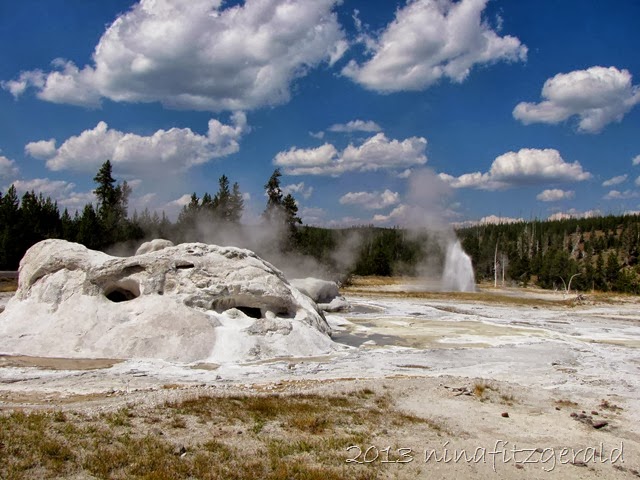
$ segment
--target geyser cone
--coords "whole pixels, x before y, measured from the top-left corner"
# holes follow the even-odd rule
[[[459,241],[457,240],[449,243],[447,250],[444,269],[442,279],[442,287],[444,291],[450,291],[471,292],[475,291],[475,278],[472,263],[470,258],[464,251]]]

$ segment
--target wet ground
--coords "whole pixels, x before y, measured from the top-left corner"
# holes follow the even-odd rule
[[[640,409],[640,302],[633,297],[597,302],[567,303],[564,296],[550,292],[520,292],[523,302],[493,300],[485,294],[441,295],[426,294],[408,298],[401,286],[395,285],[393,295],[371,286],[366,294],[346,294],[354,309],[345,313],[327,315],[336,345],[335,351],[313,358],[283,358],[244,364],[208,364],[186,365],[154,360],[74,359],[47,359],[24,356],[0,356],[0,391],[7,398],[18,393],[37,392],[62,396],[153,389],[165,384],[230,384],[312,379],[317,380],[344,378],[377,378],[401,375],[455,376],[498,380],[543,388],[557,393],[626,401],[630,408]],[[6,302],[8,295],[4,294],[0,303]]]

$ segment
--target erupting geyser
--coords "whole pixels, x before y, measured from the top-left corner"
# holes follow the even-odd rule
[[[459,239],[454,242],[450,242],[447,248],[445,263],[442,279],[442,288],[446,291],[450,291],[471,292],[475,291],[475,278],[472,263],[470,258],[464,251],[459,241]]]

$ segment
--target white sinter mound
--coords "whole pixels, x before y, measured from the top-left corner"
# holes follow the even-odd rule
[[[322,310],[329,312],[345,311],[350,309],[351,305],[347,302],[345,298],[340,295],[337,283],[330,281],[309,277],[301,279],[291,279],[290,283],[317,303],[318,307]]]
[[[0,353],[55,357],[96,358],[151,358],[182,362],[243,362],[283,356],[307,356],[325,354],[333,349],[329,326],[313,302],[289,284],[280,271],[248,250],[195,243],[174,246],[152,245],[148,252],[130,257],[114,257],[62,240],[46,240],[30,247],[20,264],[18,290],[0,317]]]

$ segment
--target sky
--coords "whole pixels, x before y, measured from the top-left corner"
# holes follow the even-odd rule
[[[33,189],[57,200],[60,207],[74,211],[95,200],[93,177],[104,160],[111,159],[115,177],[133,186],[129,209],[164,211],[173,219],[192,194],[216,193],[221,174],[238,183],[246,201],[245,222],[256,223],[265,205],[264,185],[275,168],[282,170],[281,187],[296,198],[304,224],[327,226],[363,225],[408,226],[436,221],[452,224],[634,212],[640,207],[640,1],[546,0],[520,2],[496,0],[139,0],[21,0],[0,2],[0,191],[14,184],[20,193]]]

